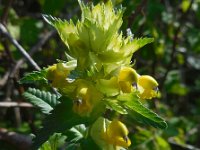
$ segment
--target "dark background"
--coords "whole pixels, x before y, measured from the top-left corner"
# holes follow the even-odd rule
[[[200,148],[200,0],[113,0],[117,8],[121,5],[126,8],[123,19],[124,19],[122,30],[126,35],[126,29],[130,28],[135,37],[154,37],[155,41],[136,52],[132,60],[136,62],[135,67],[140,74],[148,74],[155,77],[159,83],[160,97],[154,100],[149,101],[151,108],[167,120],[169,127],[165,130],[153,129],[149,127],[136,124],[130,138],[134,139],[130,149],[158,150],[179,149],[195,149]],[[40,67],[46,67],[56,62],[56,59],[63,59],[66,48],[53,28],[44,21],[41,16],[42,13],[65,19],[70,19],[77,20],[80,16],[80,9],[77,0],[0,0],[0,23],[6,27],[12,37],[11,39],[6,35],[0,32],[0,149],[27,149],[30,145],[30,133],[35,133],[41,124],[43,115],[22,97],[22,93],[28,88],[16,82],[26,73],[36,69],[24,56],[19,50],[17,46],[12,44],[11,40],[15,38],[20,44],[31,56]],[[85,2],[92,2],[96,3],[101,0],[85,0]]]

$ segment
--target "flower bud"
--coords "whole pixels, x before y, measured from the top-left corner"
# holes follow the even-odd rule
[[[114,119],[108,126],[106,129],[106,131],[103,135],[103,139],[104,138],[106,142],[115,146],[119,146],[127,148],[128,147],[131,145],[131,142],[129,138],[128,137],[128,132],[129,134],[127,127],[123,123],[116,119]]]
[[[143,99],[151,99],[157,96],[158,88],[158,84],[156,80],[152,77],[148,75],[143,75],[139,77],[138,80],[139,91],[140,91],[139,97]]]
[[[132,85],[135,84],[133,85],[137,85],[138,77],[139,76],[135,70],[133,68],[129,67],[125,67],[120,70],[118,79],[120,87],[122,91],[122,92],[126,93],[130,93],[132,89]]]

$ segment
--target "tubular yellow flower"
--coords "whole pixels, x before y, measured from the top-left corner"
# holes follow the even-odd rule
[[[143,99],[151,99],[157,96],[158,88],[158,84],[156,80],[152,77],[148,75],[143,75],[139,77],[138,80],[138,85],[140,93],[139,92],[139,97]]]
[[[133,68],[129,67],[125,67],[121,69],[119,73],[118,80],[121,90],[125,93],[130,93],[132,89],[132,85],[136,85],[137,87],[138,76],[139,76],[135,70]]]
[[[53,87],[59,88],[60,87],[65,83],[66,83],[65,78],[66,80],[68,73],[69,75],[69,70],[67,68],[66,69],[62,63],[57,63],[59,64],[55,64],[51,66],[47,69],[47,79],[51,81]]]
[[[123,123],[116,119],[114,119],[108,126],[106,129],[107,130],[103,133],[103,137],[107,143],[112,144],[114,146],[119,146],[127,148],[128,147],[131,145],[131,142],[129,138],[128,137],[128,133],[129,133],[127,128]]]
[[[69,62],[68,64],[62,63],[55,64],[47,68],[47,78],[50,82],[51,81],[53,87],[60,88],[64,86],[66,86],[67,83],[68,85],[68,81],[66,80],[68,75],[69,75],[70,71],[74,69],[76,65],[72,64],[74,62]]]
[[[75,90],[75,96],[73,108],[74,112],[75,112],[82,116],[86,116],[90,114],[92,111],[94,107],[99,101],[102,98],[101,95],[90,82],[85,80],[79,79],[78,79],[75,84],[77,85],[77,88]]]
[[[81,115],[87,114],[91,112],[93,107],[92,106],[90,103],[90,96],[89,92],[88,87],[82,87],[77,90],[77,95],[75,100],[74,101],[73,110],[77,113]]]

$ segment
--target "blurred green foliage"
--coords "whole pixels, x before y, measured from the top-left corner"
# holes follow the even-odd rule
[[[135,68],[142,68],[138,73],[145,74],[149,74],[155,77],[160,83],[160,98],[149,102],[146,104],[160,114],[167,120],[169,127],[163,131],[140,125],[129,126],[131,132],[129,137],[134,141],[130,149],[159,150],[166,150],[175,149],[176,145],[183,149],[188,144],[192,145],[196,147],[200,147],[200,128],[199,124],[200,120],[200,30],[200,0],[184,0],[180,1],[166,0],[147,0],[145,5],[140,6],[142,1],[138,0],[131,1],[125,0],[113,0],[117,8],[121,5],[126,8],[122,30],[126,35],[126,29],[130,28],[135,37],[154,37],[155,42],[143,48],[134,55],[132,60],[137,59],[135,63]],[[3,18],[5,25],[13,37],[18,40],[23,47],[29,52],[44,35],[54,29],[44,22],[41,16],[42,13],[48,14],[65,19],[73,18],[75,21],[80,15],[80,9],[76,0],[21,0],[13,1],[8,11],[8,15],[4,18],[5,9],[10,0],[0,1],[0,17]],[[35,133],[41,124],[42,115],[35,109],[20,108],[20,124],[17,120],[15,108],[1,108],[0,113],[0,127],[3,128],[25,134]],[[63,52],[67,49],[56,34],[48,42],[44,44],[40,50],[33,54],[33,59],[42,67],[47,67],[47,65],[55,63],[57,59],[61,59],[65,57]],[[0,34],[0,79],[2,83],[3,77],[12,69],[16,62],[23,57],[19,52],[12,44],[8,42],[8,47],[5,46],[5,39]],[[10,83],[12,84],[10,98],[14,101],[24,101],[20,92],[21,88],[28,88],[26,87],[21,87],[16,81],[26,73],[34,70],[30,64],[26,63],[21,66],[14,79],[8,79],[6,85],[0,84],[0,101],[3,102],[7,97],[8,87]],[[57,138],[57,145],[62,147],[64,138],[59,135],[54,135],[41,149],[45,150],[52,146],[52,142]],[[9,145],[9,142],[5,142],[0,139],[0,147],[3,149],[12,149],[13,147]],[[101,0],[92,0],[88,2],[98,3]],[[142,7],[141,11],[137,12],[137,7]],[[135,17],[131,18],[135,11],[136,13]],[[170,140],[178,144],[174,145]],[[133,23],[129,26],[130,21]],[[10,54],[6,51],[10,51]]]

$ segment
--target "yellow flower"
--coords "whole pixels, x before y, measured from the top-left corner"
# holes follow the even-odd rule
[[[107,130],[103,133],[103,137],[107,143],[112,144],[114,146],[119,146],[127,148],[128,147],[131,145],[131,142],[129,138],[128,137],[128,133],[129,133],[127,128],[123,123],[116,119],[114,119],[108,126],[106,129]]]
[[[53,87],[60,88],[66,86],[68,84],[67,77],[69,75],[70,71],[74,69],[76,67],[76,63],[74,66],[73,62],[67,62],[69,63],[64,64],[66,63],[61,63],[55,64],[47,68],[47,78],[51,83]]]
[[[143,99],[151,99],[157,96],[158,90],[158,84],[156,80],[152,77],[148,75],[143,75],[139,77],[138,80],[139,93],[139,97]]]
[[[75,81],[75,83],[77,86],[75,90],[75,96],[73,108],[74,112],[75,112],[82,116],[86,116],[90,114],[92,111],[94,107],[99,101],[102,97],[101,93],[98,91],[96,89],[90,82],[85,80],[79,79]]]
[[[132,87],[133,85],[137,86],[138,76],[139,76],[135,70],[133,68],[129,67],[125,67],[121,69],[119,73],[118,80],[120,87],[122,91],[122,92],[126,93],[130,93],[132,91]]]
[[[90,102],[90,96],[88,87],[82,87],[77,90],[77,95],[75,100],[74,101],[73,110],[77,113],[81,115],[90,113],[91,112],[93,107]]]

